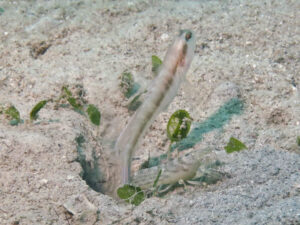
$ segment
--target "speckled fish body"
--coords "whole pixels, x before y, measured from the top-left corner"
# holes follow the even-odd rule
[[[121,158],[122,178],[122,183],[124,184],[129,183],[130,179],[131,161],[132,156],[144,134],[157,116],[162,110],[166,109],[176,95],[181,82],[185,77],[194,55],[195,45],[195,38],[193,33],[188,30],[181,30],[179,36],[177,36],[168,50],[159,71],[158,75],[151,85],[148,95],[144,102],[136,112],[120,135],[115,145],[115,149],[119,154]]]

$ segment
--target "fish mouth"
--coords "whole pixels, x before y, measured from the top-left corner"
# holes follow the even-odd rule
[[[187,29],[182,29],[184,30],[180,30],[179,35],[179,36],[183,36],[181,35],[185,34],[185,41],[189,41],[193,36],[193,32]]]

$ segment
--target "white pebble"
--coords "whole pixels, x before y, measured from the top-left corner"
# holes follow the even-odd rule
[[[165,40],[169,39],[169,35],[165,33],[161,35],[161,39],[164,41],[167,41]]]

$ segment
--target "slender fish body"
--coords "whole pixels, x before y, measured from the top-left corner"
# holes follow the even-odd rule
[[[158,75],[151,85],[148,95],[144,102],[136,112],[120,135],[116,143],[115,148],[121,158],[121,163],[122,183],[126,184],[130,182],[131,159],[133,154],[142,138],[145,133],[156,117],[162,110],[166,109],[176,95],[181,82],[184,78],[187,71],[194,56],[195,44],[195,38],[193,33],[188,30],[181,30],[179,36],[177,36],[168,50],[159,71]]]

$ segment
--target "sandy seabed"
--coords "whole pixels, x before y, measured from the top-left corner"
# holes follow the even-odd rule
[[[53,1],[17,1],[1,0],[0,5],[0,100],[1,107],[0,140],[0,224],[56,224],[60,225],[81,224],[300,224],[300,147],[296,141],[300,133],[300,31],[300,2],[296,0],[244,1],[240,0],[208,1],[91,1]],[[165,129],[170,114],[179,108],[189,111],[195,123],[205,123],[224,103],[224,96],[236,95],[243,103],[242,111],[233,115],[221,126],[203,133],[201,139],[192,148],[210,146],[223,164],[222,171],[229,175],[218,183],[207,186],[179,188],[161,198],[151,197],[135,208],[91,189],[82,178],[82,167],[76,160],[78,153],[78,144],[75,140],[80,136],[85,137],[84,148],[87,161],[92,160],[92,154],[100,155],[104,148],[104,136],[111,142],[133,113],[127,109],[128,101],[122,94],[118,85],[120,81],[119,76],[125,70],[132,72],[137,82],[146,88],[153,78],[151,71],[151,56],[156,55],[162,58],[179,29],[192,29],[196,35],[196,53],[187,77],[187,81],[167,110],[159,115],[144,139],[141,150],[137,151],[134,162],[134,169],[147,158],[149,150],[153,156],[165,153],[168,147]],[[89,120],[70,108],[55,108],[53,103],[49,103],[39,113],[39,117],[34,123],[30,123],[29,114],[36,102],[60,96],[62,85],[68,85],[75,93],[80,93],[84,100],[98,107],[101,112],[101,124],[99,128],[91,124]],[[248,149],[239,153],[225,154],[224,147],[231,136],[244,142]],[[24,123],[12,127],[2,110],[12,104],[17,108]]]

